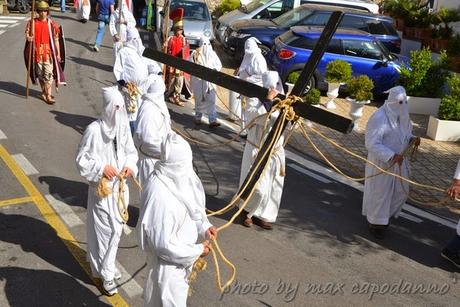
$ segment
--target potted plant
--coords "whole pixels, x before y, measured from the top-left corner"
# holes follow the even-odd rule
[[[443,97],[439,109],[438,117],[430,116],[428,125],[427,134],[430,138],[440,141],[460,141],[460,78],[454,74],[448,78],[449,94]]]
[[[299,77],[301,72],[295,71],[289,74],[286,79],[286,84],[287,88],[286,91],[287,95],[290,93],[294,86],[294,85]]]
[[[364,106],[365,104],[369,104],[373,97],[374,82],[366,75],[361,75],[353,78],[347,83],[347,90],[349,95],[346,99],[351,105],[349,115],[352,119],[354,124],[354,129],[356,132],[359,128],[358,124],[358,120],[362,117]]]
[[[329,99],[326,105],[327,109],[335,109],[336,107],[335,102],[334,104],[334,99],[338,97],[339,89],[340,85],[345,84],[351,78],[352,72],[351,66],[348,62],[341,60],[335,60],[328,63],[326,69],[325,79],[328,83],[328,90],[327,95]]]
[[[460,21],[460,12],[457,10],[441,7],[437,12],[433,14],[432,22],[436,27],[433,33],[433,38],[435,38],[432,43],[433,50],[439,51],[447,49],[448,44],[449,40],[453,35],[453,28],[448,24],[455,22]]]
[[[450,74],[448,60],[446,52],[441,52],[440,57],[436,60],[432,60],[431,51],[427,48],[411,52],[409,67],[401,67],[401,71],[398,83],[405,88],[409,99],[409,113],[432,115],[437,115],[441,98],[447,78]]]
[[[305,102],[312,105],[319,105],[321,96],[319,89],[313,88],[306,93],[305,98]]]

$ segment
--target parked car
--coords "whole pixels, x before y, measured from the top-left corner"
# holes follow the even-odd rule
[[[346,8],[352,8],[359,9],[376,14],[380,13],[378,5],[369,0],[254,0],[246,5],[242,5],[237,9],[227,13],[220,17],[217,22],[215,28],[215,32],[217,40],[222,43],[224,40],[224,33],[231,24],[233,22],[237,20],[262,19],[273,19],[303,4],[318,4],[331,5]]]
[[[162,27],[162,34],[166,31],[171,34],[172,20],[167,25],[164,21],[164,15],[165,16],[180,6],[184,9],[184,34],[192,47],[196,47],[198,44],[201,37],[204,36],[208,38],[212,41],[215,37],[213,32],[211,15],[205,0],[173,0],[166,2],[164,11],[160,13],[163,18],[161,21]]]
[[[268,52],[274,42],[275,37],[279,36],[293,26],[307,25],[310,26],[325,26],[330,16],[337,7],[329,6],[305,4],[272,20],[247,20],[235,21],[227,30],[224,36],[224,50],[237,58],[242,58],[244,51],[244,43],[250,37],[255,37],[260,40],[263,46],[264,52]],[[346,13],[338,27],[349,28],[353,28],[365,31],[374,35],[392,52],[399,53],[400,49],[401,39],[393,25],[393,21],[390,17],[382,15],[377,15],[351,9],[341,9]]]
[[[346,61],[352,65],[353,75],[366,75],[373,80],[375,85],[374,92],[379,94],[394,86],[399,77],[401,69],[401,65],[406,65],[409,59],[391,54],[383,44],[373,36],[363,31],[352,29],[338,29],[330,42],[326,51],[317,67],[313,77],[308,86],[326,90],[327,84],[324,79],[327,62],[338,59]],[[300,71],[308,60],[322,32],[324,27],[297,26],[277,37],[269,56],[269,65],[274,69],[278,71],[284,83],[291,72]]]

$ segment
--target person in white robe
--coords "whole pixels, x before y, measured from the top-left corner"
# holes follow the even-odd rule
[[[274,153],[267,162],[268,164],[266,171],[262,174],[255,188],[255,192],[249,200],[242,214],[243,219],[242,222],[244,226],[249,227],[254,223],[265,229],[272,229],[271,223],[275,222],[277,217],[280,205],[284,182],[285,167],[284,136],[283,134],[275,146]],[[261,146],[268,134],[270,128],[275,122],[279,112],[277,111],[273,113],[271,118],[267,119],[267,116],[262,116],[256,120],[255,125],[249,129],[246,143],[243,154],[240,177],[240,187],[242,186],[257,155]],[[276,71],[268,71],[262,75],[262,82],[264,87],[275,91],[274,97],[278,93],[284,93],[282,83],[278,74]],[[248,123],[257,117],[267,113],[266,106],[258,99],[249,99],[246,112]],[[267,130],[264,130],[266,120],[268,119]]]
[[[91,10],[91,1],[89,0],[78,0],[77,3],[77,9],[76,7],[77,15],[77,19],[81,21],[82,23],[86,23],[89,19]]]
[[[205,211],[205,194],[201,182],[193,169],[192,158],[192,152],[189,144],[180,136],[174,133],[170,133],[162,145],[161,160],[155,164],[155,171],[144,186],[146,196],[138,223],[139,245],[147,254],[148,269],[144,291],[145,306],[164,307],[185,307],[189,288],[188,279],[195,261],[201,256],[206,256],[209,251],[209,239],[217,236],[217,230],[207,219]]]
[[[121,278],[121,274],[115,265],[117,251],[123,227],[123,221],[118,208],[118,196],[119,179],[116,177],[120,175],[126,178],[136,175],[138,156],[129,129],[123,98],[117,86],[103,88],[103,110],[100,118],[89,125],[86,130],[80,143],[76,160],[79,172],[89,183],[87,209],[87,258],[94,276],[103,280],[103,287],[109,296],[118,292],[114,280]],[[99,183],[104,176],[108,181],[108,185],[113,192],[104,198],[98,197],[97,188]],[[125,185],[124,197],[125,203],[129,204],[129,190]]]
[[[457,267],[460,268],[460,219],[456,228],[456,235],[441,252],[441,256],[446,259],[452,263]],[[460,197],[460,158],[457,165],[451,185],[447,191],[448,195],[453,199]]]
[[[206,112],[208,116],[210,129],[220,126],[220,124],[217,120],[216,103],[216,86],[210,82],[191,75],[191,84],[195,102],[195,124],[200,125],[202,122],[202,115]],[[190,61],[208,68],[220,71],[222,68],[222,64],[215,51],[214,51],[208,38],[202,37],[199,43],[199,47],[193,51],[190,57]]]
[[[136,27],[136,21],[131,11],[129,10],[127,5],[120,0],[120,3],[115,11],[111,14],[109,22],[109,28],[114,44],[113,49],[114,53],[115,60],[120,49],[126,44],[127,40],[127,29]]]
[[[126,44],[118,53],[113,69],[113,71],[115,78],[119,84],[124,85],[129,82],[133,84],[138,88],[139,92],[138,98],[133,100],[128,97],[125,100],[127,104],[132,104],[132,107],[127,108],[131,131],[134,133],[135,129],[135,123],[141,102],[141,96],[143,93],[144,84],[149,75],[148,70],[148,65],[146,65],[146,60],[142,55],[144,48],[138,30],[134,28],[128,28],[127,33],[127,40]]]
[[[155,163],[160,159],[161,145],[164,141],[166,137],[171,131],[171,121],[169,112],[164,99],[164,94],[166,90],[164,79],[153,70],[149,76],[148,81],[149,85],[145,93],[142,97],[142,103],[137,117],[136,130],[133,137],[135,145],[139,153],[138,169],[139,167],[139,179],[142,187],[153,171]]]
[[[370,118],[367,124],[365,135],[365,145],[368,152],[367,159],[381,168],[408,178],[410,174],[410,162],[402,155],[414,137],[412,133],[412,124],[409,115],[409,107],[405,89],[400,86],[390,88],[388,97],[383,106],[378,109]],[[381,172],[370,163],[366,163],[365,176],[370,178],[365,179],[362,213],[367,219],[371,233],[378,239],[383,239],[386,228],[389,224],[390,218],[398,216],[404,203],[407,199],[409,191],[409,183],[386,173],[375,175]],[[416,143],[420,145],[420,138],[416,138]]]
[[[267,63],[258,46],[260,42],[257,38],[251,37],[245,41],[245,53],[241,64],[239,68],[235,73],[237,77],[249,82],[262,86],[262,74],[268,71]],[[246,117],[246,110],[248,105],[252,103],[258,103],[250,100],[257,100],[257,98],[242,97],[241,102],[243,105],[238,106],[230,105],[230,112],[236,114],[241,114],[242,119],[240,123],[241,130],[245,128],[248,121]],[[237,102],[237,99],[229,101],[232,102]],[[231,113],[229,117],[231,119],[233,115]],[[241,107],[241,111],[237,110]],[[243,135],[247,133],[244,131]]]

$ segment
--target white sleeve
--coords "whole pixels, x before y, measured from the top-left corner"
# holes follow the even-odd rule
[[[95,135],[93,129],[93,125],[89,125],[82,138],[78,151],[76,159],[77,167],[80,173],[87,181],[92,182],[97,182],[101,179],[105,165],[101,161],[100,157],[97,156],[96,143]]]
[[[113,71],[116,81],[118,81],[122,79],[123,68],[122,61],[122,53],[124,53],[120,51],[119,53],[118,51],[117,57],[114,64]]]
[[[116,27],[116,22],[117,16],[116,18],[117,13],[115,12],[110,15],[109,25],[109,29],[112,37],[118,33]]]
[[[165,135],[165,119],[163,114],[157,109],[155,110],[148,110],[146,114],[137,122],[136,137],[140,142],[139,146],[142,145],[142,151],[151,154],[156,152],[159,156],[161,152],[161,144],[163,140],[163,136]],[[147,121],[143,119],[149,119]]]
[[[209,221],[207,217],[204,217],[202,220],[198,221],[196,221],[197,230],[200,235],[205,239],[206,239],[206,234],[205,234],[208,229],[213,226]]]
[[[372,117],[368,122],[366,129],[365,138],[365,146],[369,153],[375,156],[380,160],[384,162],[387,162],[391,160],[396,153],[383,144],[383,138],[385,130],[384,129],[385,124],[376,117]]]
[[[126,167],[130,168],[133,172],[133,176],[136,176],[138,172],[137,164],[138,158],[138,154],[133,141],[130,130],[128,125],[125,125],[125,127],[127,135],[127,143],[126,143],[124,148],[125,152],[125,162],[124,167]]]
[[[460,180],[460,158],[459,160],[456,171],[454,175],[454,179],[456,179]]]
[[[183,221],[178,219],[172,210],[165,210],[158,204],[157,208],[158,218],[154,220],[152,228],[146,230],[147,235],[158,257],[168,262],[187,267],[193,264],[203,252],[204,248],[203,244],[189,244],[179,241],[175,235],[175,234]],[[159,212],[160,209],[164,212]]]

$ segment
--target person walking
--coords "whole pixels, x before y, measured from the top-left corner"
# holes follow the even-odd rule
[[[96,9],[97,16],[98,22],[98,26],[95,43],[92,49],[96,52],[98,52],[100,47],[101,46],[105,31],[105,26],[109,24],[110,16],[114,11],[114,0],[97,0]]]

